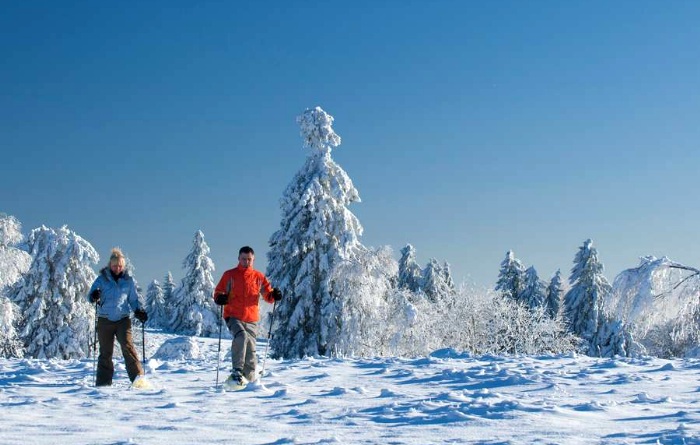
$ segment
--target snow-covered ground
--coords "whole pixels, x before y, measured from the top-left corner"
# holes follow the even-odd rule
[[[215,389],[217,339],[176,337],[146,330],[149,379],[156,387],[151,390],[130,390],[121,358],[117,363],[114,387],[93,388],[93,363],[91,359],[69,361],[0,359],[0,443],[4,445],[55,444],[379,444],[601,444],[700,444],[699,360],[627,359],[596,359],[583,356],[533,357],[467,356],[446,349],[426,358],[268,360],[264,379],[241,392],[225,393]],[[222,358],[221,381],[225,376],[228,358]],[[258,351],[262,355],[265,345],[261,340]]]

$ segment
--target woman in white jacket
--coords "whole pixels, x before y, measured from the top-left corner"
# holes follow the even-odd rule
[[[109,266],[102,269],[92,286],[88,294],[88,300],[97,305],[97,333],[99,344],[99,354],[96,379],[96,386],[104,386],[111,385],[114,371],[114,366],[112,358],[115,337],[120,344],[129,378],[132,382],[139,376],[144,374],[132,337],[130,313],[134,309],[134,316],[144,324],[148,318],[144,309],[143,300],[137,290],[136,282],[125,269],[125,257],[119,248],[113,248],[110,257]]]

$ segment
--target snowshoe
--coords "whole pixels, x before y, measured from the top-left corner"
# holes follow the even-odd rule
[[[131,388],[141,390],[146,390],[153,389],[153,385],[150,381],[146,379],[144,375],[140,375],[136,377],[136,378],[132,383]]]
[[[241,373],[235,370],[225,381],[223,385],[226,391],[236,391],[244,389],[247,385],[248,381],[243,377]]]

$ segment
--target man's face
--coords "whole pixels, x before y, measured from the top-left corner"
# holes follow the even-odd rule
[[[240,253],[238,258],[239,262],[239,265],[244,268],[248,268],[253,266],[254,258],[254,254],[250,253]]]

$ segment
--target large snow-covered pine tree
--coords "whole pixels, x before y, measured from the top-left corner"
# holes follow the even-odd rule
[[[284,299],[277,305],[276,320],[271,346],[276,357],[300,357],[332,354],[333,345],[329,345],[328,333],[338,331],[338,314],[331,313],[344,297],[333,292],[331,281],[333,268],[339,261],[353,261],[362,248],[359,239],[362,233],[362,225],[346,206],[361,200],[348,174],[331,158],[331,149],[340,145],[340,138],[332,128],[333,118],[319,107],[307,110],[297,118],[304,144],[311,151],[305,163],[288,185],[280,202],[282,214],[280,227],[271,237],[269,243],[267,275],[274,286],[281,289]]]
[[[504,297],[510,298],[516,300],[520,294],[524,286],[524,277],[525,269],[521,261],[516,258],[513,251],[509,250],[506,255],[506,258],[501,262],[499,274],[496,285],[495,290],[500,292]]]
[[[36,358],[56,358],[65,359],[86,357],[92,340],[94,317],[94,309],[85,296],[96,276],[91,266],[99,261],[99,256],[91,244],[64,226],[56,230],[42,226],[31,231],[26,244],[32,258],[31,267],[10,293],[13,301],[19,306],[22,317],[19,333],[25,347],[25,356]]]
[[[593,246],[592,240],[588,239],[583,244],[575,256],[574,263],[569,280],[572,287],[566,294],[564,300],[564,315],[567,321],[570,331],[584,340],[584,349],[588,344],[588,354],[597,355],[596,338],[600,326],[604,319],[604,303],[612,288],[603,274],[604,266],[599,260],[597,251]]]
[[[204,235],[199,229],[195,234],[192,248],[183,262],[185,273],[180,285],[174,290],[172,312],[170,316],[170,327],[174,333],[185,335],[210,336],[218,333],[219,319],[218,311],[213,300],[213,292],[215,285],[213,278],[215,267],[213,261],[208,257],[210,250],[204,239]]]

